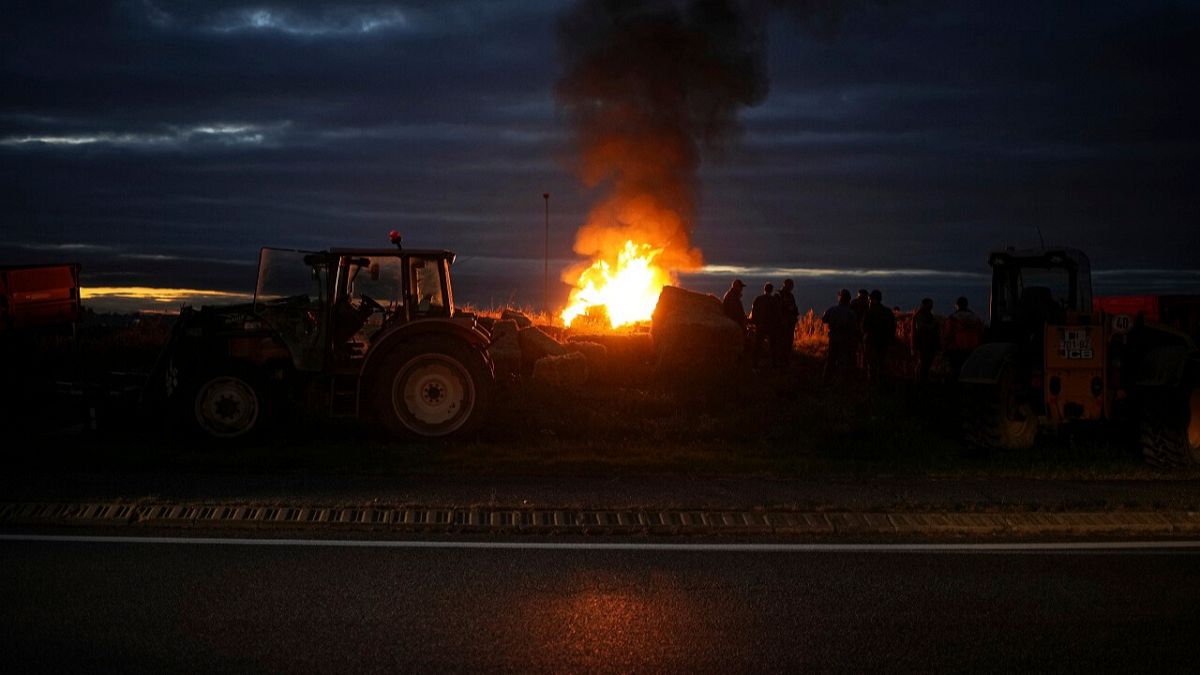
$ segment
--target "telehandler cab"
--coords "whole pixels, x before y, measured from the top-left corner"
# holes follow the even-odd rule
[[[966,393],[965,437],[969,446],[977,450],[1032,447],[1040,428],[1052,430],[1077,421],[1119,420],[1136,423],[1142,451],[1150,464],[1165,467],[1200,463],[1200,356],[1193,333],[1200,304],[1194,297],[1175,296],[1173,325],[1154,321],[1144,313],[1108,313],[1095,305],[1121,306],[1121,303],[1094,303],[1089,260],[1081,251],[1065,248],[1019,251],[1011,249],[992,253],[988,261],[992,269],[990,323],[985,343],[970,354],[958,378]]]

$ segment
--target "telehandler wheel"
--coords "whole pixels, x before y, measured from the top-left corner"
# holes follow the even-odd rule
[[[246,439],[262,428],[267,417],[267,400],[264,390],[249,376],[235,371],[213,373],[200,378],[190,398],[184,400],[190,403],[190,420],[195,429],[208,437],[224,440]]]
[[[1003,449],[1027,449],[1033,446],[1037,436],[1038,428],[1037,418],[1027,403],[1022,402],[1014,368],[1006,365],[997,384],[993,385],[965,385],[965,403],[964,436],[968,449],[980,453]]]
[[[1200,387],[1193,386],[1189,388],[1164,388],[1160,391],[1152,391],[1144,397],[1140,425],[1140,444],[1147,463],[1163,469],[1200,464]]]
[[[493,377],[484,356],[468,344],[421,342],[399,347],[385,358],[375,376],[372,395],[376,413],[387,429],[395,435],[433,438],[468,434],[476,430],[483,420],[491,400]]]

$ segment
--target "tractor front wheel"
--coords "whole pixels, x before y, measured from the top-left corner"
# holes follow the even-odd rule
[[[1148,391],[1143,399],[1140,427],[1140,444],[1147,462],[1156,467],[1165,469],[1200,464],[1200,387],[1193,386],[1189,388],[1166,388]]]
[[[266,401],[263,390],[251,378],[235,373],[222,373],[202,378],[191,399],[191,416],[194,426],[203,434],[216,439],[230,440],[248,437],[261,427],[266,416]]]
[[[981,453],[1005,449],[1027,449],[1033,446],[1038,433],[1038,420],[1028,403],[1024,400],[1013,366],[1005,366],[996,385],[965,385],[965,403],[964,436],[968,449]]]
[[[420,343],[401,347],[387,357],[377,372],[373,394],[377,415],[386,427],[395,435],[432,438],[468,434],[478,428],[489,405],[493,379],[484,357],[468,345]]]

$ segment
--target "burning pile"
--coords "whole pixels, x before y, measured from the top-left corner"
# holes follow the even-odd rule
[[[647,244],[639,245],[628,239],[618,253],[614,263],[601,257],[577,275],[578,279],[567,306],[560,317],[568,328],[578,317],[583,316],[596,322],[605,321],[613,328],[645,320],[653,313],[659,294],[664,286],[674,283],[674,275],[654,262],[663,249],[653,249]]]
[[[562,279],[574,288],[561,318],[568,326],[582,315],[615,327],[650,319],[662,288],[675,282],[674,273],[699,268],[703,254],[691,244],[691,227],[695,216],[701,143],[717,147],[736,131],[736,112],[740,106],[759,104],[766,96],[762,16],[735,0],[634,0],[622,3],[583,0],[561,22],[559,35],[567,66],[555,89],[558,102],[573,126],[579,155],[578,172],[588,187],[603,186],[606,192],[578,233],[573,250],[588,260],[567,271]]]
[[[588,383],[634,376],[649,367],[654,355],[653,346],[648,335],[573,335],[565,340],[561,329],[534,326],[530,318],[520,312],[509,310],[499,320],[483,319],[492,336],[489,352],[498,378],[501,382],[527,381],[539,386],[561,389],[577,389]]]

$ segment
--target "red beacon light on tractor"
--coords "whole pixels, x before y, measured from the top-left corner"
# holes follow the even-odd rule
[[[388,235],[389,241],[399,249],[402,248],[401,242],[402,238],[400,234],[397,230],[391,230]]]

